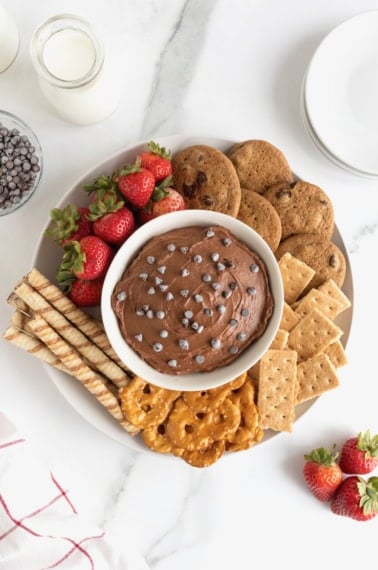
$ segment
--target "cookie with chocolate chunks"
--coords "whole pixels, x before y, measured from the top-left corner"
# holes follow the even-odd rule
[[[324,191],[319,187],[306,181],[299,180],[291,183],[282,183],[271,187],[264,192],[263,196],[271,203],[278,213],[281,220],[282,230],[282,240],[293,235],[305,233],[317,234],[322,239],[330,239],[333,233],[334,225],[334,216],[333,207],[330,199]]]
[[[240,181],[241,186],[259,193],[263,192],[272,185],[283,182],[289,183],[294,181],[294,177],[289,164],[285,156],[279,149],[270,143],[264,140],[257,140],[253,139],[241,142],[232,146],[227,155],[233,163]]]
[[[310,266],[316,273],[306,288],[303,292],[303,295],[312,288],[316,288],[329,279],[333,279],[336,284],[341,288],[344,282],[346,271],[346,261],[344,256],[340,249],[330,240],[322,240],[318,236],[310,234],[300,234],[290,237],[281,242],[275,253],[275,255],[278,260],[287,252],[291,253],[296,258]]]
[[[245,223],[257,232],[268,244],[272,251],[276,250],[281,240],[281,221],[277,211],[267,199],[262,195],[246,188],[241,189],[242,194],[241,203],[238,215],[238,219]]]
[[[192,145],[176,153],[172,159],[173,180],[175,189],[183,195],[187,208],[211,210],[227,214],[233,217],[237,216],[239,209],[241,197],[241,191],[238,177],[231,161],[219,150],[207,145]]]

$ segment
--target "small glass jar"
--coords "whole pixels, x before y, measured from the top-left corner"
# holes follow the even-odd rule
[[[42,92],[50,104],[63,119],[76,124],[85,125],[98,122],[106,118],[117,108],[120,98],[120,82],[115,71],[105,57],[103,44],[101,40],[87,21],[75,15],[63,14],[51,18],[41,25],[33,35],[31,46],[31,58],[39,80],[39,84]]]
[[[39,139],[32,129],[21,118],[0,108],[0,218],[17,210],[31,198],[39,186],[43,169],[43,156]]]
[[[19,33],[15,22],[9,13],[5,10],[4,6],[0,2],[0,72],[5,71],[14,61],[17,55],[19,47]]]

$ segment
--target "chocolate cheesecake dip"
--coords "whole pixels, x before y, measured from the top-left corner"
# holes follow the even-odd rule
[[[231,363],[248,347],[264,333],[273,311],[273,300],[266,267],[262,259],[243,242],[226,229],[219,226],[192,226],[172,230],[150,239],[124,271],[112,294],[111,302],[123,337],[130,347],[145,361],[159,372],[174,375],[186,374],[196,372],[208,372]]]

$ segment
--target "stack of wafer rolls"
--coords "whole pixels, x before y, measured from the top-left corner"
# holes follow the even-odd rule
[[[127,421],[123,416],[117,395],[119,389],[129,383],[133,374],[118,357],[109,343],[101,322],[79,308],[39,271],[34,268],[18,282],[9,296],[8,301],[15,309],[9,326],[2,335],[4,339],[34,355],[49,364],[77,379],[129,434],[134,435],[139,430]]]

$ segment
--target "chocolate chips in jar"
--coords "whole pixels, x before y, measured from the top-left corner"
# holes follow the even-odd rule
[[[38,141],[35,136],[23,122],[16,117],[5,112],[0,112],[0,215],[6,214],[16,209],[29,198],[36,187],[40,178],[41,172],[41,152]]]

